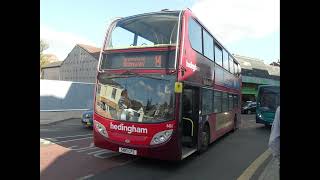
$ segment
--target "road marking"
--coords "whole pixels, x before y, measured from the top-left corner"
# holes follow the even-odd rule
[[[93,156],[98,157],[96,158],[104,159],[109,158],[120,155],[122,153],[110,151],[108,150],[104,150],[106,151],[99,152],[94,154]],[[105,156],[102,155],[105,154]]]
[[[102,152],[106,152],[105,151],[104,149],[100,149],[100,150],[87,153],[89,155]]]
[[[76,137],[81,136],[85,136],[92,135],[92,133],[88,134],[77,135],[69,136],[63,136],[59,137],[47,138],[42,138],[45,139],[52,139],[63,138]]]
[[[74,139],[62,141],[54,142],[58,144],[68,142],[80,140],[92,138],[94,137],[86,137],[84,138]]]
[[[47,144],[45,145],[51,144],[55,144],[53,143],[52,142],[45,139],[40,138],[40,144]]]
[[[268,149],[256,159],[237,179],[238,180],[248,180],[252,177],[255,172],[264,161],[271,155],[271,151]]]
[[[98,149],[98,147],[89,147],[91,148],[87,148],[82,150],[78,150],[77,152],[82,152],[95,149]]]
[[[93,174],[89,174],[89,175],[82,177],[76,180],[84,180],[94,176]]]

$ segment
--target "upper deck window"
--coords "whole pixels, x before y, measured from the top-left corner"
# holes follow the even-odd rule
[[[221,66],[222,66],[222,52],[221,48],[217,45],[215,45],[215,55],[214,53],[215,57],[215,62]]]
[[[208,58],[212,60],[214,60],[214,52],[213,54],[214,48],[213,39],[209,34],[207,31],[203,30],[203,39],[204,51],[204,55]]]
[[[229,65],[228,54],[226,50],[224,48],[223,50],[223,64],[224,70],[225,68],[228,72],[229,70]]]
[[[229,57],[229,63],[230,71],[233,75],[234,73],[234,62],[232,57],[230,55]]]
[[[156,13],[139,15],[120,19],[116,24],[114,29],[112,30],[111,37],[109,37],[109,43],[106,49],[117,49],[135,47],[155,46],[168,45],[173,45],[176,43],[177,33],[178,20],[179,12],[167,12],[165,13]]]
[[[199,52],[201,55],[202,53],[202,27],[192,18],[190,18],[189,21],[188,29],[189,31],[189,37],[192,48]]]

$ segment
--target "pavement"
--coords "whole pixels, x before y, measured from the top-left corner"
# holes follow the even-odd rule
[[[262,173],[260,175],[258,179],[259,180],[278,180],[280,179],[279,170],[280,172],[279,167],[279,166],[276,159],[272,157],[270,161],[269,161],[267,165],[264,169]]]
[[[77,118],[68,118],[66,119],[41,119],[40,122],[40,126],[52,125],[65,121],[75,119],[79,119]]]

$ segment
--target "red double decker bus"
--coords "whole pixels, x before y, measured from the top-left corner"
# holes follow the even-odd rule
[[[195,152],[201,152],[206,150],[209,144],[228,132],[237,129],[240,119],[240,92],[241,84],[239,63],[212,35],[188,9],[180,11],[163,11],[141,14],[114,20],[108,28],[100,56],[98,68],[94,108],[94,142],[95,146],[118,152],[166,160],[181,160]]]

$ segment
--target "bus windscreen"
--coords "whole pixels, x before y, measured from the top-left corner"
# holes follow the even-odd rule
[[[259,108],[264,111],[268,111],[275,112],[277,108],[280,104],[280,89],[279,87],[271,86],[269,87],[261,87],[258,93],[258,97],[257,99]]]
[[[176,77],[168,75],[161,75],[157,74],[153,75],[145,75],[141,74],[137,75],[132,74],[130,75],[117,75],[111,76],[104,74],[100,74],[98,78],[98,84],[96,94],[96,106],[95,108],[97,113],[102,116],[108,119],[132,122],[149,123],[157,123],[171,120],[173,119],[174,99],[174,91],[173,93],[175,78]]]
[[[106,48],[109,49],[123,49],[135,47],[144,47],[149,46],[153,47],[156,46],[171,45],[175,45],[177,36],[178,19],[179,15],[177,12],[171,13],[157,13],[146,15],[142,15],[125,18],[119,20],[116,24],[109,38],[109,42]]]

